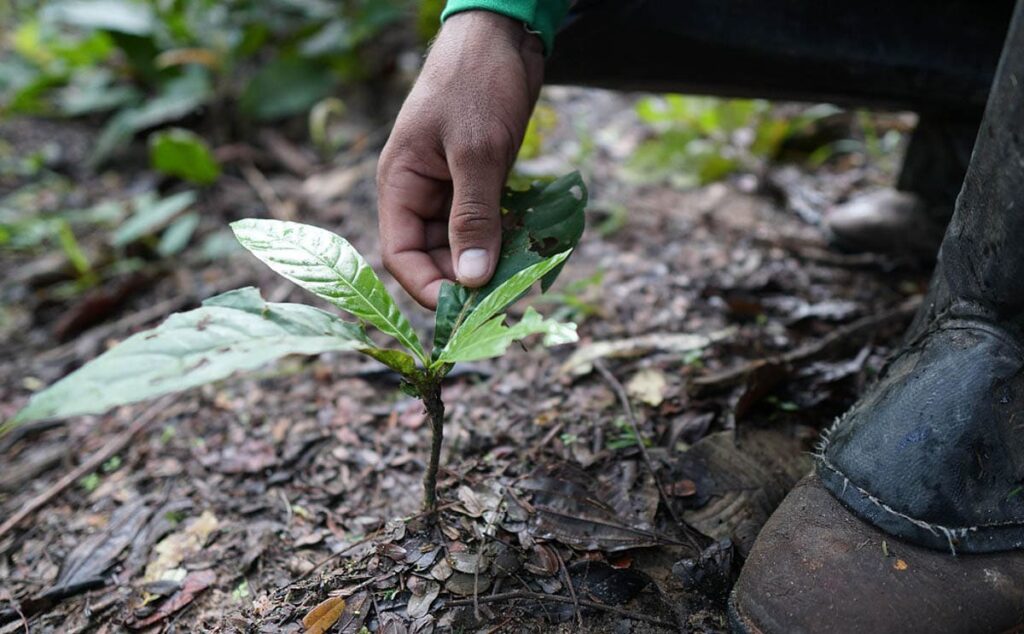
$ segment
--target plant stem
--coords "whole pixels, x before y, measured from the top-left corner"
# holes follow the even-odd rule
[[[441,397],[441,391],[440,380],[422,386],[420,394],[428,415],[431,432],[431,451],[427,469],[424,476],[423,510],[432,512],[436,507],[437,500],[436,489],[443,438],[443,430],[445,407]]]

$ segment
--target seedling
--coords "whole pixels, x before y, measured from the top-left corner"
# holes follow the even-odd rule
[[[424,402],[432,434],[430,457],[424,480],[423,507],[431,511],[436,505],[436,481],[443,436],[444,404],[441,397],[441,381],[458,362],[500,357],[512,343],[538,333],[547,346],[577,341],[575,324],[546,319],[529,307],[517,323],[509,325],[506,309],[540,279],[543,291],[551,285],[582,234],[586,191],[578,174],[573,173],[547,184],[537,184],[524,191],[506,191],[503,200],[503,246],[496,272],[488,286],[473,290],[447,282],[441,286],[431,353],[426,352],[416,332],[363,257],[342,237],[313,226],[275,220],[247,219],[231,224],[239,242],[274,271],[358,319],[348,322],[329,312],[303,304],[265,302],[255,287],[233,290],[207,300],[199,309],[173,315],[155,329],[134,335],[30,399],[28,405],[0,429],[0,435],[17,424],[35,420],[103,413],[115,406],[141,401],[225,378],[236,371],[255,368],[288,354],[317,354],[329,351],[356,351],[376,359],[402,376],[402,390]],[[393,339],[399,347],[382,347],[367,335],[367,324]]]

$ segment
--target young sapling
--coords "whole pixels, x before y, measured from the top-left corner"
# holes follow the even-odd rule
[[[414,329],[364,258],[344,239],[323,229],[299,223],[249,218],[230,225],[240,243],[274,271],[358,319],[357,323],[346,321],[327,311],[303,304],[266,302],[255,287],[237,289],[206,300],[200,308],[172,315],[153,330],[137,333],[31,398],[28,405],[0,428],[0,435],[24,422],[104,412],[116,406],[141,401],[225,378],[236,371],[256,368],[284,355],[352,350],[369,356],[402,375],[402,390],[424,402],[433,438],[424,483],[423,508],[436,508],[436,482],[442,445],[445,408],[440,384],[456,363],[500,357],[512,343],[534,334],[543,334],[542,343],[549,346],[577,341],[575,324],[546,319],[530,306],[516,324],[509,324],[506,309],[525,294],[538,280],[545,291],[553,282],[583,232],[586,189],[575,172],[546,184],[537,184],[524,191],[507,190],[503,197],[503,244],[495,275],[485,287],[473,290],[445,281],[440,290],[432,349],[428,355]],[[397,342],[398,348],[380,346],[367,335],[367,324]]]

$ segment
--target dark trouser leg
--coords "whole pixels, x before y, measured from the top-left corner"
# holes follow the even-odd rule
[[[1012,7],[1012,0],[931,2],[923,0],[774,0],[635,0],[631,1],[594,0],[580,2],[561,31],[547,69],[547,81],[603,87],[834,102],[846,105],[904,108],[921,112],[921,123],[913,136],[897,189],[915,196],[883,195],[830,213],[829,227],[842,244],[855,250],[910,251],[931,262],[961,185]],[[915,236],[913,243],[902,240],[891,243],[892,236]]]
[[[1024,174],[1024,0],[1017,6],[962,190],[942,244],[932,294],[909,342],[890,362],[877,383],[827,435],[819,452],[817,470],[789,495],[763,529],[740,576],[731,604],[733,623],[740,631],[921,632],[1003,632],[1024,630],[1024,435],[1020,424],[1024,413]]]
[[[1024,3],[1013,19],[960,196],[941,248],[931,294],[907,346],[892,361],[878,383],[838,425],[822,456],[818,471],[828,487],[847,505],[884,530],[922,544],[978,552],[1024,547],[1024,499],[1009,493],[1024,484],[1024,437],[1019,428],[1024,402],[1024,95]]]
[[[901,171],[894,189],[883,189],[859,196],[830,210],[824,219],[830,235],[838,247],[853,251],[870,251],[910,257],[929,266],[933,264],[963,181],[980,124],[981,114],[953,114],[931,111],[920,115],[919,122],[911,137]]]
[[[961,189],[980,124],[981,113],[952,115],[933,112],[921,114],[918,124],[911,137],[896,185],[896,189],[918,195],[926,207],[929,217],[944,228],[952,215],[956,199]]]
[[[578,5],[559,34],[546,70],[546,81],[627,90],[645,90],[815,101],[830,101],[847,105],[889,107],[941,113],[977,113],[984,105],[1013,5],[1012,0],[951,0],[939,3],[923,0],[585,0]]]

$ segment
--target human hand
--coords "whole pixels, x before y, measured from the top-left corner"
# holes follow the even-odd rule
[[[540,38],[527,32],[521,22],[487,11],[467,11],[448,18],[425,60],[424,67],[402,108],[380,158],[377,176],[380,233],[384,266],[420,304],[435,309],[441,282],[447,279],[475,288],[486,284],[494,273],[501,243],[500,197],[508,172],[516,156],[543,80],[543,48]]]

